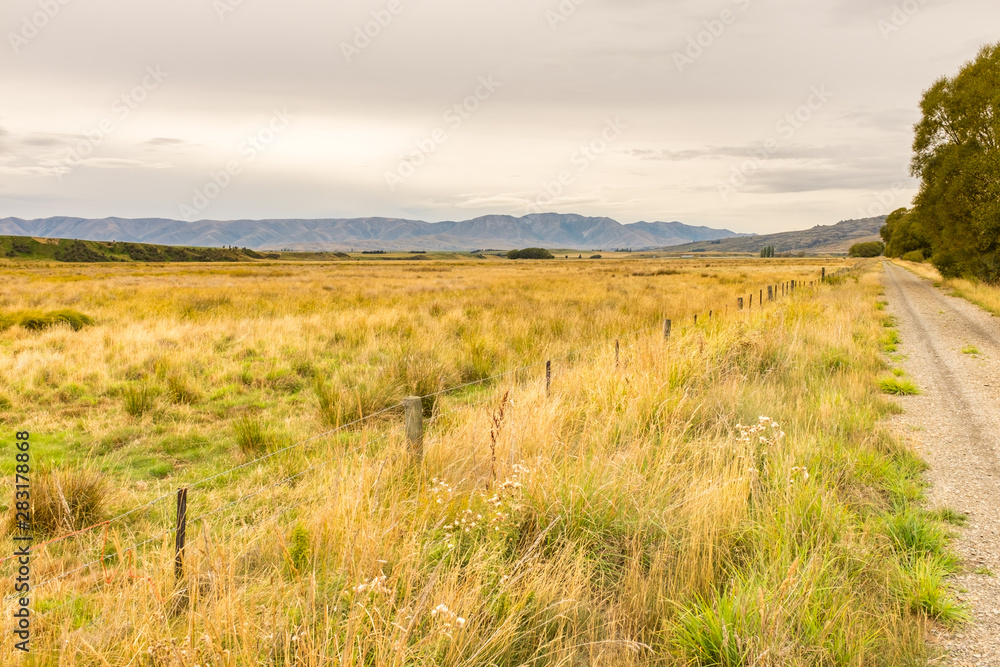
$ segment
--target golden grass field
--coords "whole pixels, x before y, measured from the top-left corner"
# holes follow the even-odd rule
[[[867,262],[846,276],[759,307],[758,289],[845,265],[832,260],[617,260],[608,261],[494,262],[446,261],[320,264],[52,266],[5,263],[0,312],[18,322],[29,314],[71,309],[93,318],[91,326],[7,327],[0,335],[2,474],[13,477],[13,431],[31,431],[36,520],[46,519],[45,541],[157,501],[121,519],[37,550],[32,561],[33,603],[32,652],[20,665],[904,665],[925,663],[927,624],[962,619],[943,582],[954,561],[947,551],[947,513],[922,509],[922,464],[882,421],[899,408],[877,388],[887,372],[878,262]],[[426,395],[502,373],[508,375],[425,401],[428,426],[423,463],[412,462],[393,405],[409,394]],[[174,489],[190,486],[185,576],[175,584],[173,551]],[[0,623],[0,654],[14,657],[9,596]],[[385,413],[296,447],[303,440],[386,409]],[[551,395],[542,382],[544,360],[555,359]],[[754,309],[737,313],[734,300],[754,292]],[[0,566],[4,591],[14,588],[10,562]],[[675,322],[669,342],[658,329],[664,316]],[[9,524],[0,557],[14,550]]]

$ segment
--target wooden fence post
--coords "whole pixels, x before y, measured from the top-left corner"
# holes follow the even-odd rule
[[[187,496],[188,488],[180,488],[177,493],[177,506],[175,532],[175,561],[174,566],[175,582],[179,582],[184,577],[184,565],[183,565],[186,536]]]
[[[671,335],[672,323],[670,319],[665,319],[663,326],[664,339],[668,341]]]
[[[694,324],[696,327],[698,320],[698,316],[696,313],[694,316]]]
[[[615,366],[617,367],[619,366],[620,352],[620,344],[619,339],[615,339]]]
[[[412,396],[404,399],[405,421],[406,434],[412,457],[416,463],[421,463],[423,459],[423,407],[421,397]]]
[[[759,302],[762,308],[764,302],[763,299],[763,289],[761,289],[759,293]]]
[[[774,300],[774,298],[773,287],[769,285],[767,288],[768,292],[768,301],[770,302]]]
[[[545,378],[546,382],[546,393],[547,397],[550,393],[551,385],[551,361],[546,361],[546,374]]]
[[[737,299],[738,303],[738,308],[741,312],[744,308],[744,299],[741,297]]]
[[[823,268],[822,269],[821,278],[821,282],[825,282],[826,276],[826,271],[825,267]]]

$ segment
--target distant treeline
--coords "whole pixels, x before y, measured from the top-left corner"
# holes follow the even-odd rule
[[[236,262],[254,259],[276,259],[280,257],[277,253],[261,253],[245,248],[201,248],[155,245],[125,242],[105,242],[62,239],[49,239],[37,240],[31,237],[0,236],[0,256],[11,258],[48,260],[71,263],[144,262]]]
[[[886,243],[886,255],[914,261],[929,259],[945,277],[973,277],[990,282],[1000,282],[1000,97],[997,74],[1000,69],[1000,48],[1000,44],[983,47],[975,61],[967,64],[954,78],[941,78],[924,94],[921,105],[923,117],[916,127],[911,173],[922,181],[912,209],[901,208],[889,215],[881,234]]]

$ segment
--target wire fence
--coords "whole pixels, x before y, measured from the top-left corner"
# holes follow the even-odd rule
[[[177,524],[145,539],[116,550],[116,554],[106,554],[109,527],[171,498],[175,494],[164,494],[101,522],[31,546],[27,552],[34,553],[65,541],[103,528],[105,533],[101,556],[33,585],[34,589],[42,588],[99,565],[103,568],[111,561],[117,563],[131,562],[142,547],[185,531],[188,524],[193,525],[223,513],[271,490],[286,485],[334,462],[342,462],[346,457],[363,451],[376,443],[386,441],[394,434],[390,431],[372,439],[363,437],[360,444],[241,496],[190,519],[178,512]],[[476,386],[488,385],[512,376],[545,367],[547,386],[552,362],[570,359],[581,360],[584,355],[614,343],[617,357],[621,342],[656,332],[660,326],[650,326],[606,338],[586,347],[570,351],[542,362],[528,364],[416,398],[421,400],[436,399]],[[318,441],[356,428],[404,407],[405,402],[400,402],[312,436],[188,484],[183,492],[195,489]],[[766,287],[757,291],[759,302],[758,310],[764,306],[763,296],[766,289],[770,302],[777,301],[783,296],[792,296],[797,288],[816,287],[822,282],[849,272],[855,267],[848,267],[830,274],[824,272],[821,280],[808,282],[790,281]],[[316,494],[287,505],[263,519],[246,524],[229,538],[234,537],[253,527],[262,525],[306,504],[320,499],[324,494]],[[428,426],[438,424],[446,417],[479,407],[496,398],[489,396],[478,401],[460,405],[443,412],[434,412],[426,422]],[[106,576],[93,588],[48,609],[44,614],[49,614],[110,582]],[[687,320],[675,329],[671,320],[664,320],[664,338],[691,325]],[[182,541],[177,541],[177,559],[182,557],[184,546]],[[743,311],[747,303],[741,297],[737,301],[738,311]],[[754,293],[750,293],[748,312],[752,310]],[[713,319],[719,311],[708,311],[709,319]],[[0,558],[0,564],[17,557]],[[697,324],[700,313],[689,320]],[[18,597],[14,595],[5,599],[9,600]],[[421,417],[421,430],[425,421]]]

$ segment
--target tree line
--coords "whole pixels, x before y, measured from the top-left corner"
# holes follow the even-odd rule
[[[941,77],[924,93],[921,103],[922,118],[915,128],[914,155],[911,164],[911,174],[920,180],[920,188],[911,208],[901,208],[891,213],[881,231],[888,256],[917,261],[929,260],[946,277],[967,277],[1000,283],[1000,117],[1000,44],[984,46],[975,60],[966,64],[953,78]]]

